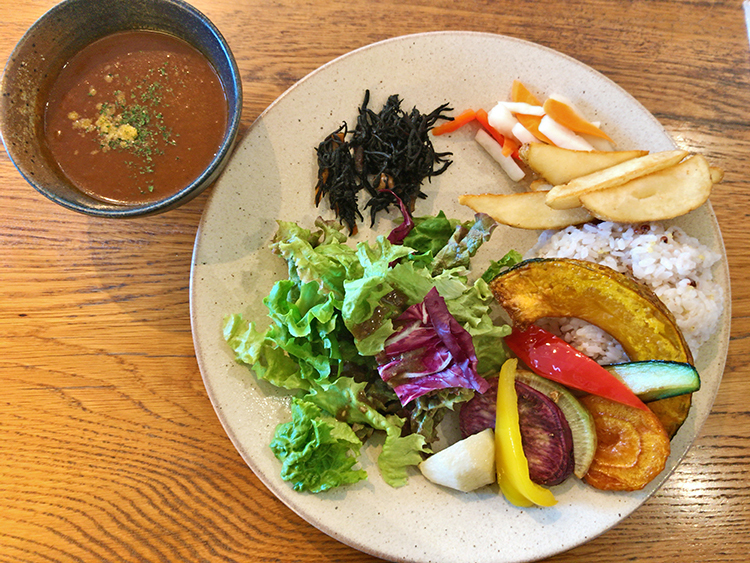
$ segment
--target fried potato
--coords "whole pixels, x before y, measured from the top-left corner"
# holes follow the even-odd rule
[[[580,195],[621,185],[634,179],[674,165],[681,161],[689,153],[679,150],[653,153],[632,159],[572,180],[567,183],[554,186],[546,195],[546,203],[551,207],[558,210],[575,208],[581,205]]]
[[[522,193],[508,194],[491,194],[463,195],[459,196],[459,203],[467,206],[476,212],[485,213],[501,224],[524,229],[542,229],[563,228],[571,225],[584,223],[593,219],[592,215],[586,210],[581,207],[567,210],[557,210],[550,207],[545,203],[546,191],[531,191]]]
[[[598,219],[617,222],[635,222],[664,220],[683,215],[699,207],[708,199],[713,185],[711,167],[702,155],[694,155],[676,165],[635,179],[615,187],[591,192],[580,195],[580,200],[584,207]]]
[[[534,191],[548,191],[552,186],[545,180],[541,179],[537,179],[530,182],[529,186],[529,190]]]
[[[722,182],[724,175],[724,170],[718,167],[712,166],[710,168],[712,183],[715,184]]]
[[[519,156],[526,165],[552,185],[564,184],[574,179],[621,163],[628,160],[647,155],[649,151],[641,150],[617,151],[590,151],[572,150],[542,143],[529,143],[521,146],[519,150]]]

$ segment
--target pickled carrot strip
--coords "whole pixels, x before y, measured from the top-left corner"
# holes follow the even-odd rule
[[[506,137],[489,124],[488,113],[485,109],[481,109],[476,111],[476,119],[481,125],[484,130],[493,137],[494,140],[498,142],[502,146],[504,146]]]
[[[524,84],[517,80],[514,80],[511,93],[511,101],[537,106],[542,106],[542,104],[528,89]]]
[[[521,145],[518,142],[511,138],[506,136],[504,140],[502,151],[504,156],[510,156],[516,154]]]
[[[528,89],[524,84],[517,80],[514,80],[511,93],[511,101],[516,102],[525,103],[537,106],[542,106],[542,104]],[[550,144],[555,145],[552,141],[539,131],[539,127],[542,117],[533,115],[516,114],[516,119],[528,130],[541,141]]]
[[[598,127],[589,122],[576,113],[572,107],[554,98],[550,98],[545,101],[543,105],[545,112],[551,119],[573,131],[578,133],[585,134],[604,139],[614,144],[611,138]]]
[[[437,136],[455,131],[467,124],[475,120],[476,112],[472,109],[467,109],[452,120],[443,123],[437,126],[432,129],[432,134]]]

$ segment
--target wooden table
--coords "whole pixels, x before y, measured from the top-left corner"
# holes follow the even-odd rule
[[[3,151],[0,162],[0,561],[58,562],[101,561],[375,561],[311,527],[276,499],[241,460],[221,427],[204,389],[193,351],[188,304],[188,283],[192,249],[206,194],[174,212],[146,219],[110,221],[86,217],[56,206],[26,185]],[[733,328],[725,376],[712,412],[693,448],[663,488],[632,516],[590,543],[550,559],[555,562],[652,561],[747,561],[750,548],[750,428],[748,389],[750,380],[750,255],[747,251],[750,201],[750,126],[750,55],[742,5],[738,0],[705,2],[592,0],[567,2],[418,0],[324,1],[194,0],[194,5],[212,18],[228,40],[238,60],[245,88],[244,126],[248,126],[278,95],[315,68],[357,47],[402,34],[436,30],[470,30],[494,32],[534,41],[572,56],[597,69],[629,91],[659,119],[681,147],[704,154],[727,171],[711,198],[722,228],[732,277]],[[49,0],[0,0],[0,59],[5,60],[28,26],[56,2]]]

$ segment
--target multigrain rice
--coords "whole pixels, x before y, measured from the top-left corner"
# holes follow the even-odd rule
[[[630,225],[602,222],[569,227],[561,231],[544,231],[535,246],[530,249],[524,258],[547,257],[570,258],[590,261],[605,265],[647,284],[672,312],[694,355],[717,328],[723,307],[723,292],[721,286],[713,279],[712,266],[720,260],[719,255],[677,227],[666,228],[656,223]],[[544,319],[541,324],[556,332],[578,349],[602,363],[613,363],[627,359],[618,343],[602,330],[579,319]]]

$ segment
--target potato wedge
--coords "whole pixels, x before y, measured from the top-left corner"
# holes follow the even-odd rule
[[[702,155],[694,155],[676,165],[630,181],[615,187],[588,193],[580,196],[581,203],[598,219],[617,222],[631,222],[654,221],[669,219],[683,215],[701,206],[710,196],[713,184],[709,164]]]
[[[552,186],[546,180],[542,179],[537,179],[530,182],[529,187],[529,191],[548,191]]]
[[[556,146],[542,143],[523,144],[519,151],[519,156],[526,165],[553,185],[564,184],[574,179],[615,165],[631,159],[647,155],[649,151],[641,150],[619,151],[579,151],[561,148]]]
[[[723,181],[724,174],[724,170],[718,167],[712,166],[710,168],[712,183],[715,184],[719,183]]]
[[[505,194],[491,194],[463,195],[459,196],[459,203],[467,206],[476,212],[485,213],[501,224],[524,229],[542,229],[562,228],[572,225],[584,223],[593,219],[592,215],[582,207],[565,210],[558,210],[550,208],[545,201],[547,192],[541,191],[532,191],[523,193]]]
[[[586,193],[618,186],[634,179],[674,165],[681,161],[689,153],[681,150],[673,150],[647,154],[572,180],[567,183],[554,186],[546,195],[546,204],[555,209],[570,209],[581,205],[580,196]]]

